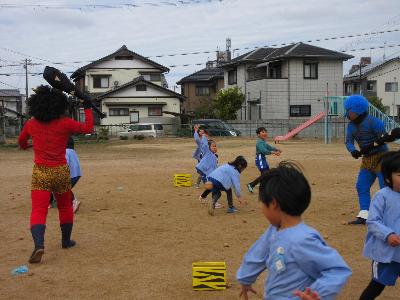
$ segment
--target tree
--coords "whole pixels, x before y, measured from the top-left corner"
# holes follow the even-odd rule
[[[232,120],[237,118],[237,112],[241,107],[245,99],[245,95],[241,91],[239,87],[235,87],[231,88],[225,89],[219,91],[216,96],[212,103],[212,107],[217,117],[223,120]]]
[[[370,96],[366,98],[369,102],[371,104],[381,111],[381,112],[386,113],[385,107],[384,106],[382,102],[382,99],[376,96]]]

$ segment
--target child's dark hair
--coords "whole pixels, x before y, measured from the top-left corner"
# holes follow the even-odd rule
[[[73,140],[72,136],[70,136],[67,143],[66,148],[69,149],[74,149],[74,138]]]
[[[382,158],[381,165],[381,171],[385,182],[389,187],[393,189],[393,185],[392,174],[395,172],[400,172],[400,152],[390,151],[385,154]]]
[[[263,131],[267,132],[266,128],[264,127],[258,127],[256,130],[256,134],[258,135],[259,134]]]
[[[53,120],[57,119],[64,115],[68,107],[67,97],[62,91],[52,88],[49,86],[42,85],[35,88],[35,93],[30,96],[27,101],[28,111],[29,114],[39,121],[44,122],[49,122]]]
[[[267,207],[275,198],[281,210],[291,216],[299,216],[308,208],[311,198],[311,190],[308,182],[301,170],[298,164],[288,161],[283,161],[275,168],[273,168],[263,175],[260,184],[259,195],[260,199]]]
[[[201,130],[206,134],[208,134],[208,132],[206,128],[202,126],[202,127],[199,128],[199,130]]]
[[[234,161],[230,162],[227,163],[232,166],[239,171],[240,174],[247,166],[247,162],[246,159],[242,156],[237,156]]]

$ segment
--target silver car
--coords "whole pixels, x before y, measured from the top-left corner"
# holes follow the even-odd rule
[[[138,123],[136,124],[129,125],[129,127],[127,131],[125,131],[119,132],[118,136],[121,137],[125,137],[132,138],[135,136],[139,136],[152,137],[154,138],[159,137],[164,135],[164,130],[162,124],[154,123]]]

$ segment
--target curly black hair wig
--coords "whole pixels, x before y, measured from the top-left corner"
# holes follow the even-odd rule
[[[40,85],[35,89],[35,93],[30,96],[27,101],[28,111],[29,114],[39,121],[46,123],[59,118],[64,115],[68,107],[67,96],[61,91],[50,87],[46,85]]]

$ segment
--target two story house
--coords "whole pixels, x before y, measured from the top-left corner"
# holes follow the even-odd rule
[[[183,113],[193,113],[199,110],[207,110],[218,91],[224,88],[224,70],[212,62],[208,62],[205,68],[187,76],[178,81],[177,84],[181,85],[181,94],[186,97],[186,101],[183,104]]]
[[[238,116],[240,120],[271,120],[297,118],[307,118],[324,110],[323,98],[327,93],[331,96],[343,96],[343,62],[353,57],[349,55],[303,43],[298,43],[279,48],[259,48],[239,56],[227,63],[223,64],[225,88],[238,86],[245,95],[246,99]]]
[[[96,98],[97,104],[101,111],[106,114],[106,118],[96,120],[96,124],[105,125],[111,125],[144,122],[155,122],[165,124],[171,124],[177,122],[177,116],[181,111],[181,105],[184,99],[183,96],[168,89],[164,74],[170,70],[166,67],[129,50],[125,45],[113,53],[78,69],[71,76],[74,82],[83,90],[89,93]]]
[[[385,113],[388,115],[398,117],[400,114],[400,94],[398,88],[398,82],[400,79],[400,57],[396,57],[380,62],[371,63],[371,59],[362,59],[358,65],[353,65],[348,74],[344,76],[344,87],[346,95],[357,94],[361,94],[367,97],[371,96],[375,96],[382,99],[382,103],[385,107]]]
[[[18,89],[0,89],[0,104],[2,107],[4,103],[4,107],[6,116],[11,117],[17,117],[23,114],[23,100],[24,96],[22,95]]]

